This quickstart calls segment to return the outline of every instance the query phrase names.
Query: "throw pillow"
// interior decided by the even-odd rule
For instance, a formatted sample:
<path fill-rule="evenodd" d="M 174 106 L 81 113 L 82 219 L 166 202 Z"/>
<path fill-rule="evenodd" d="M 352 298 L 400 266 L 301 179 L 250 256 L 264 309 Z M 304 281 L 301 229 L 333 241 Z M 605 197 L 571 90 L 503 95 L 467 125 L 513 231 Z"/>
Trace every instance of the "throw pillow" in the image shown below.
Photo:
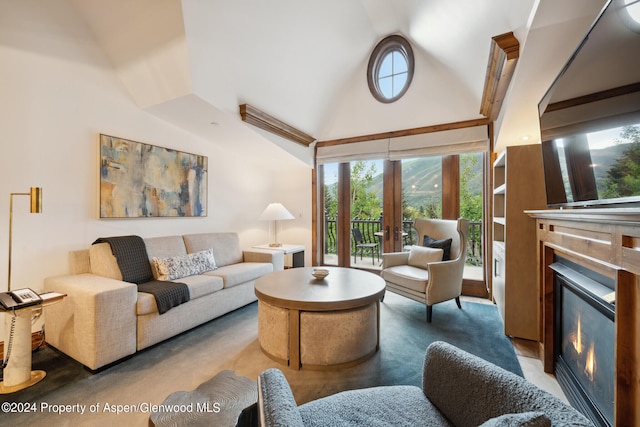
<path fill-rule="evenodd" d="M 442 261 L 443 255 L 443 250 L 441 249 L 427 247 L 415 246 L 411 246 L 408 259 L 408 265 L 425 269 L 427 268 L 427 264 L 434 262 Z"/>
<path fill-rule="evenodd" d="M 479 427 L 513 427 L 517 426 L 522 427 L 551 427 L 551 420 L 542 412 L 524 412 L 526 413 L 507 414 L 488 420 Z"/>
<path fill-rule="evenodd" d="M 423 242 L 423 246 L 433 248 L 438 248 L 443 250 L 443 256 L 442 260 L 445 261 L 450 260 L 451 246 L 452 242 L 452 238 L 448 238 L 439 240 L 437 240 L 429 236 L 424 236 Z"/>
<path fill-rule="evenodd" d="M 205 272 L 215 270 L 217 266 L 214 259 L 212 249 L 202 251 L 168 258 L 159 258 L 153 257 L 152 262 L 158 275 L 157 280 L 173 280 L 185 277 L 204 273 Z"/>

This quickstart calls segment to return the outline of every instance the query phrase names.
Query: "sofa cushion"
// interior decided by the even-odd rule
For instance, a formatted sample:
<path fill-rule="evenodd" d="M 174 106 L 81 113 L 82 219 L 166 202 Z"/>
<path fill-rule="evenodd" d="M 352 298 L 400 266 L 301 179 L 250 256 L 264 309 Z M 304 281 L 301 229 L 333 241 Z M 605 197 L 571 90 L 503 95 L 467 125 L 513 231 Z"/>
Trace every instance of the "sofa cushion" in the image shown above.
<path fill-rule="evenodd" d="M 91 273 L 116 280 L 122 280 L 123 278 L 115 256 L 113 254 L 110 244 L 105 242 L 106 243 L 99 243 L 91 245 L 89 250 Z"/>
<path fill-rule="evenodd" d="M 193 253 L 208 249 L 212 249 L 218 267 L 239 263 L 243 261 L 243 254 L 240 246 L 238 233 L 201 233 L 199 234 L 189 234 L 183 236 L 185 246 L 188 253 Z"/>
<path fill-rule="evenodd" d="M 115 257 L 121 273 L 123 281 L 139 284 L 145 283 L 154 279 L 146 248 L 144 241 L 140 236 L 134 235 L 127 235 L 123 236 L 115 236 L 96 239 L 92 244 L 104 243 L 108 243 Z"/>
<path fill-rule="evenodd" d="M 241 262 L 243 263 L 228 265 L 206 273 L 203 275 L 212 276 L 216 276 L 222 278 L 225 288 L 229 288 L 258 278 L 273 271 L 273 264 L 267 263 Z"/>
<path fill-rule="evenodd" d="M 161 237 L 148 238 L 144 239 L 150 261 L 154 257 L 163 258 L 187 254 L 187 252 L 182 236 L 165 236 Z"/>
<path fill-rule="evenodd" d="M 420 388 L 415 386 L 382 386 L 373 388 L 346 391 L 303 404 L 298 408 L 305 426 L 345 426 L 349 425 L 366 426 L 383 426 L 396 425 L 417 426 L 422 425 L 453 426 L 426 397 Z"/>
<path fill-rule="evenodd" d="M 381 277 L 385 280 L 421 293 L 425 293 L 428 280 L 428 270 L 408 265 L 399 265 L 386 268 L 381 273 Z"/>
<path fill-rule="evenodd" d="M 427 247 L 415 246 L 415 245 L 410 248 L 408 260 L 408 265 L 424 269 L 428 268 L 428 264 L 434 262 L 438 262 L 443 260 L 443 249 L 439 249 Z"/>
<path fill-rule="evenodd" d="M 153 257 L 161 258 L 165 258 L 182 255 L 186 255 L 187 253 L 182 236 L 163 236 L 161 237 L 148 238 L 144 239 L 147 248 L 147 252 L 152 269 L 154 277 L 158 279 L 158 273 L 153 262 Z"/>
<path fill-rule="evenodd" d="M 188 286 L 191 300 L 193 300 L 203 296 L 208 295 L 223 289 L 223 282 L 222 278 L 208 275 L 195 275 L 180 279 L 180 283 L 184 283 Z M 156 313 L 158 312 L 157 305 L 154 296 L 148 293 L 138 292 L 138 297 L 136 305 L 136 315 L 142 315 Z"/>
<path fill-rule="evenodd" d="M 491 419 L 483 423 L 480 427 L 551 427 L 551 423 L 550 419 L 546 417 L 544 413 L 540 412 L 526 412 L 522 413 L 517 413 L 505 414 Z"/>
<path fill-rule="evenodd" d="M 153 257 L 152 260 L 158 280 L 173 280 L 200 274 L 217 269 L 213 254 L 211 249 L 206 250 L 190 254 L 173 256 L 174 257 L 163 258 Z"/>

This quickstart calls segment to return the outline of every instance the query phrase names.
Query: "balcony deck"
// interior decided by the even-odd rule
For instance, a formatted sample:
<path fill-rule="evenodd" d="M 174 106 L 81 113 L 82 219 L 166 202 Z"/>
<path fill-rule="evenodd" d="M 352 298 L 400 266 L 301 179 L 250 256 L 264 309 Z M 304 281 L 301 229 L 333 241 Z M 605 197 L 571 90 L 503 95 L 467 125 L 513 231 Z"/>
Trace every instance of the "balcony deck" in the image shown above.
<path fill-rule="evenodd" d="M 371 256 L 363 256 L 361 260 L 359 254 L 356 258 L 355 264 L 352 255 L 351 260 L 351 267 L 374 270 L 381 270 L 382 266 L 376 257 L 374 260 Z M 476 266 L 466 265 L 464 271 L 464 279 L 483 281 L 483 266 Z M 325 265 L 337 265 L 337 255 L 333 254 L 324 254 L 325 261 Z"/>

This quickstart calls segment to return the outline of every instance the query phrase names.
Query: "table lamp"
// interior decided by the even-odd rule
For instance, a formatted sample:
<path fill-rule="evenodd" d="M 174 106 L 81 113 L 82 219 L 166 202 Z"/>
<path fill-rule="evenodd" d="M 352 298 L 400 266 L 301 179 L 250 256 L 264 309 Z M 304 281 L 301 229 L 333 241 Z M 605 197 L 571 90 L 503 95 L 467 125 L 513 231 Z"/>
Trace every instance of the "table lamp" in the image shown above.
<path fill-rule="evenodd" d="M 279 247 L 283 245 L 278 242 L 278 221 L 296 219 L 281 203 L 272 203 L 268 205 L 259 218 L 261 220 L 266 220 L 273 221 L 274 233 L 274 241 L 268 245 L 271 247 Z"/>

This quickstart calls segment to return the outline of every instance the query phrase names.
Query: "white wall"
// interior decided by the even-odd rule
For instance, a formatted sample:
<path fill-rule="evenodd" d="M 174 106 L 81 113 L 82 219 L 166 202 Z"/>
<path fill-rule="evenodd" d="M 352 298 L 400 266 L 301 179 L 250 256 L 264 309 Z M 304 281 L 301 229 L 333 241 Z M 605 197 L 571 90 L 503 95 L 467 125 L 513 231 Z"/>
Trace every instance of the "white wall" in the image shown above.
<path fill-rule="evenodd" d="M 43 214 L 29 214 L 28 197 L 15 197 L 14 203 L 12 288 L 31 287 L 40 291 L 44 277 L 68 273 L 68 252 L 86 248 L 99 236 L 137 234 L 145 237 L 206 231 L 238 231 L 243 247 L 267 242 L 268 225 L 256 219 L 270 201 L 281 200 L 296 216 L 296 220 L 288 222 L 283 230 L 283 239 L 292 238 L 295 242 L 311 247 L 311 173 L 308 167 L 291 168 L 276 172 L 245 161 L 242 154 L 234 152 L 221 141 L 205 140 L 188 133 L 138 108 L 118 80 L 104 53 L 76 11 L 67 0 L 46 1 L 22 0 L 0 3 L 0 142 L 2 149 L 0 159 L 0 292 L 6 289 L 8 246 L 8 206 L 10 192 L 28 192 L 31 186 L 43 186 Z M 97 136 L 102 133 L 208 156 L 209 162 L 208 218 L 112 220 L 98 220 L 98 161 Z M 310 261 L 310 249 L 307 253 L 307 265 Z"/>

